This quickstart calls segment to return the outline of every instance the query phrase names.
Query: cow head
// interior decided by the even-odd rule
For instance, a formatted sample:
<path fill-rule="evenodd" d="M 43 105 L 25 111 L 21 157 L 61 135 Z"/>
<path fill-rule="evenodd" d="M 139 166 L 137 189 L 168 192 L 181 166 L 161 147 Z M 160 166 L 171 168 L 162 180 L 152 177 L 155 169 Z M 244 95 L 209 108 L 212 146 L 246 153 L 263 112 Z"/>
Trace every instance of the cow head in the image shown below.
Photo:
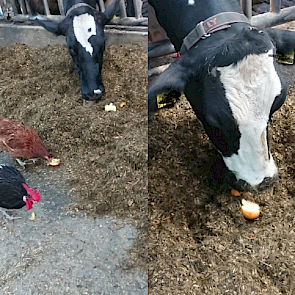
<path fill-rule="evenodd" d="M 105 47 L 106 39 L 104 31 L 104 27 L 113 17 L 117 7 L 119 0 L 115 0 L 103 13 L 94 9 L 89 4 L 80 3 L 75 5 L 69 9 L 64 20 L 59 23 L 57 23 L 47 19 L 36 19 L 37 22 L 49 31 L 57 35 L 62 35 L 66 36 L 66 41 L 69 52 L 71 55 L 76 69 L 80 77 L 81 83 L 82 95 L 84 104 L 92 103 L 100 99 L 104 92 L 104 87 L 101 74 L 103 61 L 103 55 Z"/>
<path fill-rule="evenodd" d="M 274 44 L 278 44 L 266 32 L 248 27 L 237 35 L 230 37 L 226 40 L 219 37 L 215 43 L 214 38 L 201 41 L 196 48 L 192 49 L 183 55 L 161 74 L 149 90 L 149 112 L 154 111 L 158 108 L 156 95 L 173 91 L 184 92 L 198 118 L 200 119 L 208 136 L 221 155 L 227 167 L 234 175 L 238 188 L 245 187 L 258 189 L 273 182 L 277 177 L 277 168 L 270 152 L 268 138 L 268 124 L 273 113 L 281 107 L 285 100 L 287 92 L 287 87 L 281 75 L 275 58 L 276 52 Z M 283 44 L 290 38 L 295 46 L 294 33 L 292 37 L 288 35 Z M 220 36 L 226 36 L 223 31 Z"/>

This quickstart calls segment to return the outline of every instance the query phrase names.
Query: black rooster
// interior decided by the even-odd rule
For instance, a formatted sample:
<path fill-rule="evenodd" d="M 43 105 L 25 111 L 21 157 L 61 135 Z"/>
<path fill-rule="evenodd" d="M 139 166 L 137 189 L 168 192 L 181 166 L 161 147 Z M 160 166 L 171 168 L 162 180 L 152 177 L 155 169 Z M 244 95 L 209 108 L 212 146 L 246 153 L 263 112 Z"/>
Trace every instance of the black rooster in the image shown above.
<path fill-rule="evenodd" d="M 11 166 L 0 165 L 0 207 L 8 209 L 20 209 L 26 205 L 27 209 L 29 210 L 33 208 L 33 202 L 38 202 L 41 200 L 40 193 L 36 190 L 34 190 L 27 185 L 25 180 L 22 174 L 18 170 Z M 9 216 L 6 212 L 2 210 L 5 216 L 10 219 L 15 219 L 15 217 Z"/>

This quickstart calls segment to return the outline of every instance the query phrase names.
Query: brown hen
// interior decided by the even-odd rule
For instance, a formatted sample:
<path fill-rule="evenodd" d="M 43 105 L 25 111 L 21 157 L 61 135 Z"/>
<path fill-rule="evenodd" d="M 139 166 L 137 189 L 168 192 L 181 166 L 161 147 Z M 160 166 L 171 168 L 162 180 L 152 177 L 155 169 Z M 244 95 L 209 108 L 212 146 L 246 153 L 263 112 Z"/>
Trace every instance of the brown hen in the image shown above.
<path fill-rule="evenodd" d="M 20 165 L 24 166 L 25 163 L 20 160 L 20 158 L 29 159 L 33 159 L 41 157 L 49 161 L 51 160 L 50 154 L 45 147 L 44 143 L 41 140 L 36 131 L 31 128 L 20 123 L 15 122 L 3 117 L 0 117 L 0 146 L 2 149 L 10 154 L 10 156 L 18 161 Z"/>

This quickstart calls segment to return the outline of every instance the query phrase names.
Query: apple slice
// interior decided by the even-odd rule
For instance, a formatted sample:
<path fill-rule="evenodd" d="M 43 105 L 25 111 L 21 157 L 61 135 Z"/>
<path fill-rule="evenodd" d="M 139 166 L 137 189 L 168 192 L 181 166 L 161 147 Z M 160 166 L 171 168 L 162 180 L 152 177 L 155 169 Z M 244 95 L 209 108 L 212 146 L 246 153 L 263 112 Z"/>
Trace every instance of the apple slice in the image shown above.
<path fill-rule="evenodd" d="M 253 220 L 259 217 L 261 213 L 259 205 L 253 202 L 243 199 L 242 202 L 241 209 L 243 214 L 246 219 Z"/>
<path fill-rule="evenodd" d="M 50 162 L 47 163 L 48 166 L 59 166 L 61 162 L 60 159 L 54 158 L 52 158 Z"/>

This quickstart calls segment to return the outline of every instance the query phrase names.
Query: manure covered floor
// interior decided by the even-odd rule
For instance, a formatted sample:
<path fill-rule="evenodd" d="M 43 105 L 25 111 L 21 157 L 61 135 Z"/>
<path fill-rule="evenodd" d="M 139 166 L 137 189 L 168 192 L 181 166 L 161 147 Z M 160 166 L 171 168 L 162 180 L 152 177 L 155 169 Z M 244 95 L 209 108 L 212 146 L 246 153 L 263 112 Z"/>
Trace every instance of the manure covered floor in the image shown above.
<path fill-rule="evenodd" d="M 149 294 L 238 294 L 266 294 L 270 295 L 287 294 L 295 294 L 295 268 L 294 264 L 295 250 L 295 163 L 295 88 L 291 86 L 287 101 L 275 115 L 269 129 L 271 150 L 280 174 L 280 181 L 274 188 L 255 195 L 248 193 L 242 193 L 241 197 L 232 197 L 231 187 L 214 179 L 210 167 L 221 161 L 219 157 L 186 100 L 182 99 L 174 108 L 160 112 L 149 122 L 149 192 L 150 200 L 149 223 Z M 240 203 L 242 198 L 259 203 L 262 209 L 262 216 L 254 221 L 249 221 L 244 218 L 240 210 Z"/>
<path fill-rule="evenodd" d="M 269 142 L 271 151 L 279 170 L 280 180 L 273 188 L 255 195 L 247 192 L 238 197 L 232 196 L 230 186 L 215 179 L 211 169 L 222 162 L 218 153 L 213 146 L 184 96 L 172 109 L 162 110 L 151 117 L 149 123 L 149 294 L 209 295 L 226 294 L 234 295 L 265 294 L 270 295 L 295 294 L 295 269 L 294 265 L 295 249 L 295 79 L 295 65 L 281 67 L 283 75 L 290 86 L 287 100 L 280 110 L 275 113 L 269 126 Z M 262 217 L 250 222 L 244 218 L 240 210 L 240 203 L 243 198 L 259 204 L 262 209 Z M 172 55 L 151 60 L 148 66 L 153 67 L 172 62 L 176 57 L 176 53 Z M 295 30 L 295 22 L 280 27 Z M 149 83 L 156 78 L 149 77 Z"/>

